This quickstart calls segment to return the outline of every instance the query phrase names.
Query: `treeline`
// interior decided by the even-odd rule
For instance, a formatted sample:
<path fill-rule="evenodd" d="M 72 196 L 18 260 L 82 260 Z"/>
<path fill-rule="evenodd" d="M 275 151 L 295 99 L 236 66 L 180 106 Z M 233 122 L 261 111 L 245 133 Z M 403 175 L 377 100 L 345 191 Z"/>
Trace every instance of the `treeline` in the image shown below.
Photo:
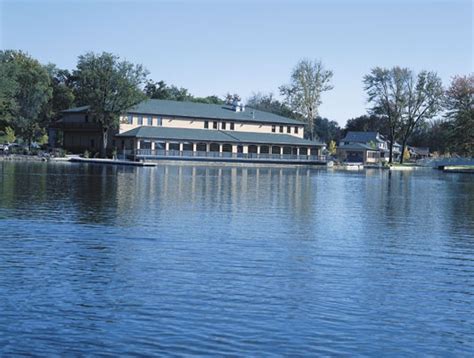
<path fill-rule="evenodd" d="M 147 98 L 151 98 L 219 104 L 225 102 L 217 96 L 195 97 L 186 89 L 167 84 L 163 81 L 155 82 L 148 78 L 148 71 L 142 66 L 121 60 L 118 56 L 108 53 L 97 54 L 89 53 L 79 56 L 76 68 L 71 71 L 57 68 L 54 64 L 43 65 L 23 51 L 6 50 L 0 52 L 0 143 L 6 142 L 10 143 L 20 139 L 30 147 L 33 142 L 44 144 L 48 141 L 47 134 L 48 126 L 61 118 L 61 111 L 76 106 L 90 105 L 95 120 L 102 127 L 102 155 L 104 155 L 108 136 L 111 129 L 118 127 L 120 114 L 126 109 Z"/>
<path fill-rule="evenodd" d="M 394 67 L 389 69 L 376 67 L 362 80 L 371 107 L 366 115 L 350 119 L 343 129 L 334 121 L 320 117 L 318 109 L 322 102 L 322 95 L 333 88 L 331 83 L 333 75 L 320 61 L 304 59 L 299 61 L 291 73 L 289 82 L 279 87 L 282 101 L 269 94 L 254 93 L 247 101 L 247 106 L 304 121 L 307 127 L 306 134 L 309 139 L 319 139 L 327 143 L 333 142 L 338 143 L 347 131 L 379 131 L 393 142 L 398 141 L 403 145 L 425 146 L 442 154 L 453 153 L 468 156 L 474 156 L 474 75 L 456 76 L 446 90 L 436 72 L 422 71 L 417 74 L 407 68 Z M 102 154 L 105 155 L 105 148 L 110 130 L 118 127 L 120 114 L 133 105 L 147 98 L 151 98 L 217 104 L 223 104 L 225 99 L 215 95 L 204 97 L 193 96 L 186 88 L 169 85 L 162 81 L 156 82 L 148 78 L 149 72 L 142 66 L 125 61 L 110 53 L 79 55 L 76 68 L 71 71 L 60 69 L 52 64 L 43 65 L 23 51 L 4 50 L 0 52 L 0 140 L 12 142 L 18 137 L 30 145 L 34 141 L 41 143 L 47 142 L 47 127 L 59 118 L 62 110 L 75 106 L 88 105 L 96 121 L 102 129 Z"/>
<path fill-rule="evenodd" d="M 474 156 L 474 74 L 454 77 L 446 90 L 436 72 L 424 71 L 417 73 L 407 68 L 394 67 L 389 69 L 376 67 L 363 78 L 364 89 L 371 107 L 366 115 L 349 119 L 343 129 L 336 122 L 318 116 L 318 108 L 321 103 L 321 94 L 331 89 L 330 80 L 333 73 L 325 69 L 319 61 L 302 60 L 296 66 L 291 77 L 291 86 L 280 86 L 280 92 L 284 97 L 285 101 L 279 101 L 272 95 L 256 94 L 250 98 L 248 105 L 282 115 L 306 121 L 310 138 L 317 137 L 327 143 L 333 142 L 332 147 L 349 131 L 374 131 L 379 132 L 389 139 L 391 163 L 394 143 L 400 142 L 404 153 L 407 145 L 428 147 L 440 154 L 455 154 L 463 156 Z M 401 156 L 401 162 L 405 159 Z"/>

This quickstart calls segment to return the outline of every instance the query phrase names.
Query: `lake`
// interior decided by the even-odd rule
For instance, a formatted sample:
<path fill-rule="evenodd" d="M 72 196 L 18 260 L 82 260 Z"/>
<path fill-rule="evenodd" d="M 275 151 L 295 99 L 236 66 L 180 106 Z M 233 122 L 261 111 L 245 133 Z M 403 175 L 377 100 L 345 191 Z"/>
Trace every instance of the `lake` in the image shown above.
<path fill-rule="evenodd" d="M 429 169 L 404 172 L 373 170 L 351 172 L 299 167 L 278 168 L 162 165 L 157 168 L 106 166 L 88 164 L 0 162 L 0 356 L 24 355 L 51 356 L 116 355 L 282 356 L 348 355 L 397 356 L 443 355 L 472 356 L 474 345 L 474 176 L 469 174 L 448 174 Z"/>

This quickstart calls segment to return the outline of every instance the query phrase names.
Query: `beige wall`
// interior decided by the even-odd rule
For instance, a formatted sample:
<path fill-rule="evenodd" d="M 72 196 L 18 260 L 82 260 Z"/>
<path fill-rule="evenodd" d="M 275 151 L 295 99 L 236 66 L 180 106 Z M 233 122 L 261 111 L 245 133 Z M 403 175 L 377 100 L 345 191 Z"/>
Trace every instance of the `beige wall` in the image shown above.
<path fill-rule="evenodd" d="M 204 129 L 204 122 L 207 121 L 203 119 L 179 118 L 162 117 L 162 127 L 185 128 L 200 129 Z M 233 122 L 235 123 L 235 131 L 263 133 L 272 133 L 272 125 L 266 124 L 240 123 Z M 141 125 L 138 124 L 138 116 L 133 116 L 133 124 L 128 124 L 128 117 L 124 115 L 121 119 L 120 129 L 119 132 L 122 133 L 137 127 Z M 300 138 L 304 137 L 304 126 L 299 126 L 298 134 L 294 133 L 294 126 L 291 126 L 291 133 L 287 133 L 287 126 L 285 125 L 281 134 L 289 134 Z M 221 120 L 207 120 L 209 123 L 209 130 L 215 130 L 213 127 L 213 122 L 218 121 L 218 129 L 222 130 L 222 122 L 226 122 L 226 130 L 230 130 L 230 122 Z M 275 125 L 275 134 L 280 134 L 279 125 Z M 157 117 L 153 117 L 153 126 L 157 126 Z M 143 116 L 143 125 L 147 125 L 146 116 Z"/>

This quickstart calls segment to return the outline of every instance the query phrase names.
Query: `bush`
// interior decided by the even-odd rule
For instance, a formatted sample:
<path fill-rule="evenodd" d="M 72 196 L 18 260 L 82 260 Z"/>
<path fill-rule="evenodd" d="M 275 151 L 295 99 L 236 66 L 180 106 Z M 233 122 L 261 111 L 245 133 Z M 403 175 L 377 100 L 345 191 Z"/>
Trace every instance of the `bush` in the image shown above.
<path fill-rule="evenodd" d="M 85 158 L 90 158 L 90 154 L 88 150 L 85 150 L 83 156 Z"/>
<path fill-rule="evenodd" d="M 64 149 L 60 148 L 54 148 L 53 150 L 52 148 L 51 154 L 53 157 L 57 157 L 62 158 L 66 156 L 66 151 Z"/>

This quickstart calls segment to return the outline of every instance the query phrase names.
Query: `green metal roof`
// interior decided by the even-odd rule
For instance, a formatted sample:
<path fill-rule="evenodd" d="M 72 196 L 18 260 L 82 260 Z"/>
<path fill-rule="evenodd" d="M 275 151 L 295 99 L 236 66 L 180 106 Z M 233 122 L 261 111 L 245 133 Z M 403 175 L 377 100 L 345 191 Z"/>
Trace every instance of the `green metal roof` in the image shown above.
<path fill-rule="evenodd" d="M 224 105 L 210 104 L 165 100 L 149 99 L 142 102 L 131 108 L 126 112 L 136 114 L 173 116 L 182 117 L 214 119 L 219 119 L 233 121 L 239 121 L 263 123 L 288 124 L 291 125 L 305 125 L 300 121 L 284 117 L 271 113 L 257 110 L 247 107 L 244 111 L 238 112 L 234 111 L 231 105 Z"/>
<path fill-rule="evenodd" d="M 362 143 L 351 143 L 349 144 L 341 145 L 340 144 L 339 149 L 348 150 L 363 151 L 367 150 L 374 151 L 378 151 L 378 149 Z"/>
<path fill-rule="evenodd" d="M 183 128 L 163 127 L 141 126 L 117 135 L 117 137 L 130 137 L 152 139 L 173 140 L 199 142 L 221 142 L 247 144 L 270 144 L 293 145 L 316 146 L 320 146 L 325 145 L 320 142 L 308 140 L 285 134 L 261 133 L 230 131 L 226 131 L 207 129 L 195 129 Z"/>
<path fill-rule="evenodd" d="M 176 117 L 199 118 L 214 120 L 222 120 L 242 122 L 268 123 L 278 125 L 295 125 L 304 126 L 303 122 L 264 111 L 261 111 L 248 107 L 243 111 L 237 112 L 233 110 L 231 105 L 223 105 L 176 101 L 168 100 L 148 99 L 128 109 L 125 113 L 141 115 L 151 115 Z M 62 113 L 83 113 L 89 111 L 90 106 L 81 106 L 62 111 Z"/>
<path fill-rule="evenodd" d="M 349 131 L 343 139 L 341 139 L 341 142 L 365 143 L 373 142 L 377 142 L 381 143 L 385 141 L 381 138 L 381 137 L 378 132 L 373 132 L 353 131 Z"/>

